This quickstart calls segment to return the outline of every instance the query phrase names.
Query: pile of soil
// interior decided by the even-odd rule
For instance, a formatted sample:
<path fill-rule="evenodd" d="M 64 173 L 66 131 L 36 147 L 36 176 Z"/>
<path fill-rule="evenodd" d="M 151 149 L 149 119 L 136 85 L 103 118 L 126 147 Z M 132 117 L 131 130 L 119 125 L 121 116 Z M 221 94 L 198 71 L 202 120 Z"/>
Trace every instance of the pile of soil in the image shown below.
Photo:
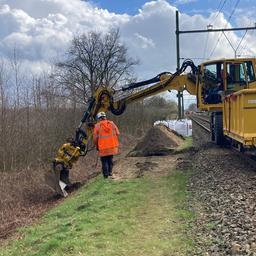
<path fill-rule="evenodd" d="M 151 128 L 142 139 L 128 155 L 133 157 L 136 156 L 136 157 L 141 156 L 158 156 L 167 155 L 173 152 L 175 148 L 179 146 L 184 142 L 184 138 L 180 135 L 178 134 L 174 131 L 162 125 L 158 125 Z"/>

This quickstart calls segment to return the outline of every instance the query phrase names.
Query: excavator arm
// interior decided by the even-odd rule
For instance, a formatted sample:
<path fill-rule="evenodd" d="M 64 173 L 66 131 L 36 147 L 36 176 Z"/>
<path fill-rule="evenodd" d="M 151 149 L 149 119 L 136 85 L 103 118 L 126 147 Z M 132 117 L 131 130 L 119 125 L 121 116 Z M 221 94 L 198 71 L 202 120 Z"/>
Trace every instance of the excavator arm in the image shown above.
<path fill-rule="evenodd" d="M 114 90 L 107 87 L 99 87 L 90 101 L 88 109 L 85 113 L 82 119 L 79 128 L 86 122 L 86 120 L 91 118 L 94 119 L 97 113 L 102 111 L 105 112 L 109 111 L 116 115 L 121 115 L 125 111 L 126 105 L 131 103 L 160 93 L 166 91 L 174 90 L 181 91 L 187 90 L 191 95 L 197 95 L 198 74 L 198 69 L 191 60 L 185 60 L 179 70 L 172 74 L 168 72 L 164 72 L 159 74 L 153 78 L 148 80 L 143 81 L 126 85 L 117 90 Z M 119 93 L 124 92 L 128 92 L 131 91 L 133 92 L 122 97 L 114 97 Z M 186 74 L 183 72 L 189 67 L 191 68 L 191 72 Z M 138 89 L 142 87 L 146 88 L 139 90 Z"/>
<path fill-rule="evenodd" d="M 80 156 L 85 156 L 89 149 L 88 148 L 89 142 L 92 141 L 93 128 L 96 121 L 96 116 L 98 112 L 105 112 L 109 111 L 115 115 L 120 115 L 124 112 L 127 105 L 131 103 L 160 93 L 166 91 L 174 90 L 181 91 L 187 90 L 192 95 L 196 95 L 198 81 L 197 68 L 191 60 L 185 60 L 182 65 L 181 68 L 172 74 L 168 72 L 161 73 L 151 79 L 126 85 L 117 90 L 114 90 L 108 87 L 99 87 L 94 94 L 88 101 L 87 108 L 84 113 L 76 132 L 73 148 L 74 152 L 76 151 L 76 158 L 72 158 L 72 163 L 67 162 L 67 157 L 65 154 L 59 155 L 54 159 L 56 167 L 56 162 L 62 164 L 65 168 L 65 164 L 70 166 L 80 157 L 77 157 L 77 149 Z M 63 196 L 67 195 L 63 181 L 60 180 L 60 173 L 55 171 L 54 168 L 46 175 L 46 183 L 51 187 L 59 194 Z M 187 74 L 183 72 L 190 66 L 191 72 Z M 70 154 L 72 154 L 72 145 L 69 143 Z M 125 94 L 123 97 L 120 93 Z M 142 86 L 144 88 L 139 90 Z M 131 92 L 130 94 L 126 92 Z"/>

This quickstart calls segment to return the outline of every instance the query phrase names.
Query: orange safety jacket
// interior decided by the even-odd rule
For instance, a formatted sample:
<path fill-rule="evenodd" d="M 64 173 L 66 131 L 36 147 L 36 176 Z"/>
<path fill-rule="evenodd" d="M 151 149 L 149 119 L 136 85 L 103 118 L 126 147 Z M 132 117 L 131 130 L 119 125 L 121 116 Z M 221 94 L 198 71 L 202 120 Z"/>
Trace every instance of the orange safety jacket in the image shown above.
<path fill-rule="evenodd" d="M 93 133 L 93 140 L 95 145 L 97 146 L 99 153 L 100 156 L 105 156 L 118 154 L 118 148 L 119 144 L 118 137 L 120 133 L 117 127 L 112 121 L 106 120 L 101 120 L 95 125 Z"/>

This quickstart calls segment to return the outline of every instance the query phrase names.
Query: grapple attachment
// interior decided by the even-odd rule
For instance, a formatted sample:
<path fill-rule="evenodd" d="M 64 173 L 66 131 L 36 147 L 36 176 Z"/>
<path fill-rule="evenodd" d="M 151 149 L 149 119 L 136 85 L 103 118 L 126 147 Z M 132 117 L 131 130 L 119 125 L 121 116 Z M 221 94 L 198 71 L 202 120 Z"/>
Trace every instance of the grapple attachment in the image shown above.
<path fill-rule="evenodd" d="M 67 197 L 68 195 L 67 191 L 65 189 L 67 185 L 66 183 L 60 180 L 60 174 L 61 170 L 57 168 L 52 168 L 54 169 L 48 170 L 45 174 L 45 180 L 46 184 L 50 187 L 58 194 L 64 197 Z"/>

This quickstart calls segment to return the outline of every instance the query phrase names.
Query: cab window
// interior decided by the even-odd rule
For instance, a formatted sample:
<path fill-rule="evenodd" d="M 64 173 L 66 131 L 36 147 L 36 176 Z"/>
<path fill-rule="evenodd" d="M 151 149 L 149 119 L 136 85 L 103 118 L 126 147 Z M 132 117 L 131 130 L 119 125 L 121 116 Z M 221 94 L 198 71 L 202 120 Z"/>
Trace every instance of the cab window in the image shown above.
<path fill-rule="evenodd" d="M 204 81 L 205 87 L 214 86 L 216 85 L 218 81 L 217 76 L 217 65 L 215 64 L 209 64 L 211 65 L 206 65 L 204 68 Z"/>
<path fill-rule="evenodd" d="M 227 77 L 226 75 L 227 83 L 227 89 L 230 90 L 236 90 L 238 89 L 237 86 L 245 86 L 246 84 L 246 70 L 244 70 L 244 64 L 242 63 L 227 63 Z"/>
<path fill-rule="evenodd" d="M 203 73 L 202 94 L 203 102 L 206 104 L 217 104 L 221 102 L 221 93 L 224 89 L 223 72 L 223 62 L 218 62 L 216 63 L 207 64 L 204 66 Z"/>
<path fill-rule="evenodd" d="M 252 62 L 251 61 L 247 61 L 246 63 L 245 61 L 245 64 L 247 72 L 248 82 L 251 83 L 249 82 L 254 82 L 255 80 L 255 76 Z"/>

